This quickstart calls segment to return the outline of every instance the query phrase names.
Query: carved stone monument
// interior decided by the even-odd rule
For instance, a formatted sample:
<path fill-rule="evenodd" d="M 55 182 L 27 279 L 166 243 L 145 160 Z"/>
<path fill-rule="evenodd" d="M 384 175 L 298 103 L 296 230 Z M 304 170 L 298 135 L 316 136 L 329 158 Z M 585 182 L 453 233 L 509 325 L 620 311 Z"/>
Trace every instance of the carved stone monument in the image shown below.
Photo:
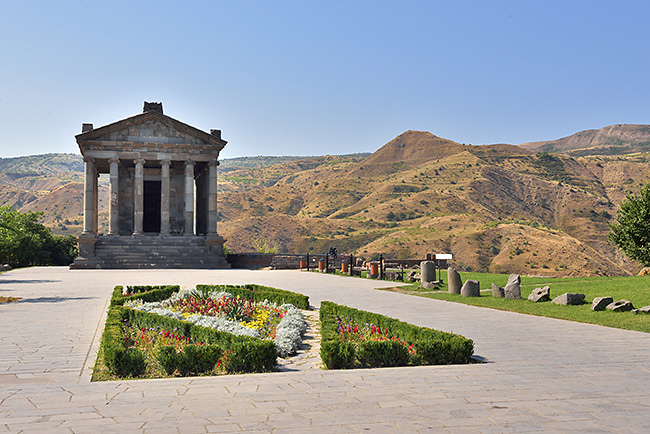
<path fill-rule="evenodd" d="M 90 124 L 83 124 L 81 133 L 75 137 L 85 161 L 84 216 L 83 232 L 79 237 L 79 256 L 70 268 L 230 268 L 223 255 L 224 239 L 217 234 L 217 170 L 219 153 L 227 143 L 222 139 L 220 130 L 205 132 L 163 114 L 162 103 L 145 102 L 143 113 L 97 128 Z M 109 174 L 109 226 L 107 234 L 98 234 L 98 174 Z"/>

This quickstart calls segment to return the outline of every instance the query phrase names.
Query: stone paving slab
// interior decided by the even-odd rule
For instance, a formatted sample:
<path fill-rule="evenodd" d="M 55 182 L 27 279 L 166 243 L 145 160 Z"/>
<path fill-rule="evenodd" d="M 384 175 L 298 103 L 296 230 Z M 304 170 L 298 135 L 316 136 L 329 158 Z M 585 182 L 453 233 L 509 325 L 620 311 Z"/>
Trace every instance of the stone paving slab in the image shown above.
<path fill-rule="evenodd" d="M 54 267 L 22 269 L 0 274 L 0 294 L 24 297 L 20 302 L 0 305 L 0 432 L 236 432 L 285 433 L 308 432 L 347 433 L 351 432 L 492 433 L 650 433 L 650 391 L 649 334 L 511 313 L 375 290 L 382 282 L 292 271 L 210 270 L 71 270 Z M 331 371 L 312 369 L 263 374 L 90 383 L 89 378 L 108 300 L 115 284 L 169 284 L 190 288 L 199 283 L 258 283 L 308 294 L 315 308 L 324 299 L 388 315 L 415 324 L 458 333 L 475 340 L 477 354 L 489 362 L 484 364 Z"/>

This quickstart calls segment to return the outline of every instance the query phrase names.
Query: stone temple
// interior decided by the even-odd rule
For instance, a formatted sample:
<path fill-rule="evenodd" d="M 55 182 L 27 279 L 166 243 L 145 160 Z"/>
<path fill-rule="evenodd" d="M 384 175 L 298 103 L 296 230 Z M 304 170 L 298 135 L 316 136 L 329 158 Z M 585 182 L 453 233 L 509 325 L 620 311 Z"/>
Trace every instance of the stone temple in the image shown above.
<path fill-rule="evenodd" d="M 145 103 L 143 113 L 97 128 L 90 124 L 83 124 L 81 134 L 75 136 L 85 163 L 84 218 L 83 232 L 79 237 L 79 256 L 70 268 L 230 268 L 223 255 L 224 239 L 217 234 L 217 170 L 219 153 L 227 143 L 222 139 L 220 130 L 205 132 L 163 114 L 162 103 Z M 107 234 L 98 234 L 98 179 L 100 174 L 110 174 L 109 230 Z"/>

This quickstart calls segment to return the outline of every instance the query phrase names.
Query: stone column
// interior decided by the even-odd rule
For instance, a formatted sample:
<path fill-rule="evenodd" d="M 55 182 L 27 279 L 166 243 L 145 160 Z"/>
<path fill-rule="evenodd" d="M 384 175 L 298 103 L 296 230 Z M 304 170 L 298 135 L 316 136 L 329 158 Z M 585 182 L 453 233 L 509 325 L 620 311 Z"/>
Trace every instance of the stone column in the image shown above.
<path fill-rule="evenodd" d="M 194 235 L 194 163 L 191 159 L 185 162 L 185 189 L 184 193 L 185 197 L 185 229 L 184 231 L 185 235 Z"/>
<path fill-rule="evenodd" d="M 161 226 L 160 235 L 168 235 L 170 232 L 170 166 L 171 160 L 165 159 L 161 161 Z"/>
<path fill-rule="evenodd" d="M 93 205 L 93 215 L 94 219 L 93 224 L 93 230 L 94 234 L 99 234 L 98 227 L 98 212 L 99 214 L 98 205 L 98 187 L 99 173 L 95 172 L 93 187 L 93 196 L 94 200 Z"/>
<path fill-rule="evenodd" d="M 217 216 L 218 212 L 217 207 L 217 169 L 218 163 L 216 160 L 209 162 L 208 166 L 209 170 L 208 175 L 209 175 L 208 182 L 208 223 L 207 234 L 217 234 Z"/>
<path fill-rule="evenodd" d="M 110 208 L 109 219 L 109 234 L 113 235 L 117 235 L 119 231 L 119 174 L 118 176 L 119 168 L 119 158 L 112 158 L 108 160 L 110 164 L 110 193 L 109 204 Z"/>
<path fill-rule="evenodd" d="M 135 166 L 134 204 L 134 235 L 138 235 L 142 234 L 143 230 L 144 206 L 144 169 L 145 159 L 134 160 Z"/>
<path fill-rule="evenodd" d="M 83 234 L 87 235 L 91 234 L 95 236 L 94 225 L 95 218 L 94 214 L 96 198 L 95 194 L 96 170 L 93 157 L 84 157 L 85 166 L 84 201 L 84 223 Z"/>

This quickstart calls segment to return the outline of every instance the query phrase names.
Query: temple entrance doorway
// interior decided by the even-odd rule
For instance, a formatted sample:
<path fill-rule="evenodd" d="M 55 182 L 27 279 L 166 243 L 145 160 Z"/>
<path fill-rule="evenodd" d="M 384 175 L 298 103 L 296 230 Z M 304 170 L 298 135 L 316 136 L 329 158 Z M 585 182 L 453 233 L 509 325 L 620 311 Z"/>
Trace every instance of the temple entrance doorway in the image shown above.
<path fill-rule="evenodd" d="M 144 185 L 143 212 L 143 232 L 148 233 L 159 233 L 161 229 L 161 181 L 153 181 L 145 180 Z"/>

